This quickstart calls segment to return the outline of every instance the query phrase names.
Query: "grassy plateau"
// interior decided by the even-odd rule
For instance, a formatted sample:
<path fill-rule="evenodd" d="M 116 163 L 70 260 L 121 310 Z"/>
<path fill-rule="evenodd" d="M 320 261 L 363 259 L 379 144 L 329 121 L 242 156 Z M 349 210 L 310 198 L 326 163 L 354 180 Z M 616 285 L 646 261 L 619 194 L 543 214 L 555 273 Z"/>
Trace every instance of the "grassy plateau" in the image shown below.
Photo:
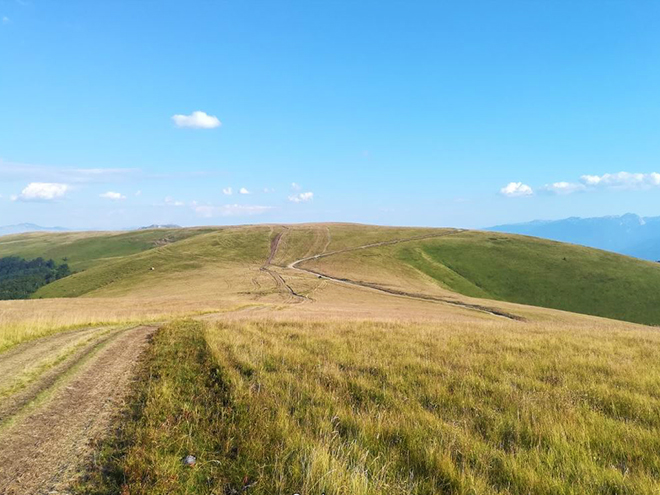
<path fill-rule="evenodd" d="M 660 493 L 660 332 L 654 325 L 660 324 L 660 266 L 611 253 L 527 237 L 450 229 L 418 229 L 341 224 L 267 225 L 136 233 L 32 234 L 0 238 L 0 254 L 68 259 L 78 272 L 41 288 L 32 300 L 0 302 L 0 361 L 43 337 L 82 328 L 155 322 L 158 326 L 134 372 L 135 377 L 108 433 L 96 444 L 76 482 L 66 489 L 81 494 L 256 494 L 303 495 L 558 494 L 648 495 Z M 196 457 L 193 465 L 182 462 L 188 454 Z"/>

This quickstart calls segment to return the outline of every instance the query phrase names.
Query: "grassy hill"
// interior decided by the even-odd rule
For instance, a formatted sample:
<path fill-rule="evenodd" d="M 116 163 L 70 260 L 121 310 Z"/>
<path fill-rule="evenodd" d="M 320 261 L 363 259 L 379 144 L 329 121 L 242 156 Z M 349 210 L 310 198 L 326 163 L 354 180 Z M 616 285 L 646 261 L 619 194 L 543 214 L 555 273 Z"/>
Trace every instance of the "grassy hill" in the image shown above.
<path fill-rule="evenodd" d="M 656 304 L 660 288 L 660 265 L 599 250 L 517 235 L 461 230 L 384 227 L 349 224 L 308 224 L 291 226 L 243 226 L 218 229 L 176 229 L 115 233 L 34 234 L 11 236 L 0 242 L 0 255 L 42 256 L 67 261 L 78 273 L 41 288 L 34 297 L 112 296 L 145 293 L 160 294 L 218 292 L 229 287 L 247 292 L 270 282 L 258 269 L 268 260 L 271 243 L 279 234 L 279 242 L 271 263 L 282 267 L 282 276 L 294 280 L 302 275 L 285 267 L 297 260 L 311 258 L 299 264 L 300 268 L 400 292 L 455 297 L 459 295 L 545 307 L 648 324 L 660 324 L 660 305 Z"/>
<path fill-rule="evenodd" d="M 77 271 L 85 269 L 101 261 L 114 258 L 126 256 L 171 243 L 207 232 L 211 230 L 207 228 L 196 228 L 180 229 L 158 229 L 123 232 L 81 232 L 16 234 L 0 238 L 0 257 L 13 255 L 29 259 L 40 257 L 58 262 L 66 262 L 72 269 Z"/>
<path fill-rule="evenodd" d="M 523 236 L 473 231 L 455 231 L 449 235 L 345 252 L 304 262 L 300 266 L 341 278 L 356 280 L 398 290 L 431 293 L 456 292 L 467 296 L 513 302 L 558 309 L 648 324 L 660 324 L 660 306 L 656 303 L 660 291 L 660 265 L 599 250 Z"/>
<path fill-rule="evenodd" d="M 137 369 L 120 423 L 104 430 L 112 433 L 94 454 L 93 470 L 68 492 L 83 494 L 325 493 L 329 495 L 451 495 L 658 494 L 660 489 L 660 345 L 659 329 L 621 321 L 507 302 L 516 301 L 651 323 L 659 321 L 653 303 L 660 279 L 658 265 L 586 248 L 518 236 L 446 229 L 417 229 L 339 224 L 290 225 L 260 225 L 220 228 L 188 234 L 170 243 L 143 237 L 133 252 L 120 254 L 115 233 L 84 234 L 102 248 L 93 253 L 63 236 L 40 240 L 51 248 L 77 253 L 80 272 L 41 288 L 37 296 L 52 298 L 0 302 L 0 363 L 8 372 L 0 374 L 0 407 L 17 402 L 31 390 L 77 395 L 76 377 L 116 367 L 116 359 L 97 358 L 114 340 L 98 342 L 100 352 L 85 353 L 89 329 L 113 340 L 112 328 L 126 329 L 149 320 L 159 327 Z M 49 417 L 49 442 L 60 433 L 64 415 L 47 414 L 51 400 L 38 401 L 34 417 Z M 5 450 L 28 467 L 34 465 L 24 450 Z M 11 420 L 30 429 L 21 409 Z M 196 459 L 194 468 L 181 462 L 191 453 Z M 0 445 L 14 445 L 4 435 L 0 424 Z M 28 366 L 9 366 L 14 358 Z M 333 281 L 307 269 L 341 279 Z"/>

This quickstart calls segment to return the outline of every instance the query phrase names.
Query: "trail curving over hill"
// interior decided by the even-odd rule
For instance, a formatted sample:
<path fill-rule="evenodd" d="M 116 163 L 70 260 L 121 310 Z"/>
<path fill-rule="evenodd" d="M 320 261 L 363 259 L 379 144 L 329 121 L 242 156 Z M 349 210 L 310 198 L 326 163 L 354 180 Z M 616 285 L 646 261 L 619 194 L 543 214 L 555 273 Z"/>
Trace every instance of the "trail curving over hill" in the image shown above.
<path fill-rule="evenodd" d="M 287 268 L 304 272 L 328 280 L 344 284 L 361 287 L 392 295 L 441 303 L 481 312 L 517 321 L 525 321 L 523 317 L 495 308 L 478 304 L 469 303 L 447 298 L 403 291 L 384 287 L 374 284 L 342 277 L 334 277 L 322 272 L 301 267 L 299 265 L 304 262 L 332 256 L 344 253 L 420 240 L 449 236 L 464 232 L 464 229 L 457 229 L 451 232 L 437 233 L 379 242 L 314 255 L 288 263 Z"/>

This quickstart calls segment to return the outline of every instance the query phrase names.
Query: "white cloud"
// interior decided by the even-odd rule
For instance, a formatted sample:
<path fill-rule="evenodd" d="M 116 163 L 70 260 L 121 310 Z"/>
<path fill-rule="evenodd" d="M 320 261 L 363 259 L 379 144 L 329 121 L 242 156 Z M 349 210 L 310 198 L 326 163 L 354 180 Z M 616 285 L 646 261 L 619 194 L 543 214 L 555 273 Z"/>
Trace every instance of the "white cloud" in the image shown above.
<path fill-rule="evenodd" d="M 515 197 L 528 196 L 533 194 L 533 191 L 531 187 L 521 182 L 511 182 L 504 187 L 500 189 L 500 193 L 508 197 Z"/>
<path fill-rule="evenodd" d="M 103 198 L 113 200 L 122 200 L 126 199 L 126 196 L 125 196 L 120 193 L 116 192 L 108 191 L 108 192 L 101 194 L 100 197 Z"/>
<path fill-rule="evenodd" d="M 62 198 L 70 188 L 69 185 L 61 183 L 54 183 L 34 182 L 27 185 L 19 195 L 11 197 L 13 200 L 32 201 L 49 201 Z"/>
<path fill-rule="evenodd" d="M 171 117 L 177 127 L 183 127 L 203 129 L 212 129 L 221 126 L 221 122 L 217 117 L 209 115 L 202 111 L 195 111 L 188 115 L 177 114 Z"/>
<path fill-rule="evenodd" d="M 557 182 L 550 184 L 545 185 L 542 190 L 553 193 L 559 195 L 566 195 L 571 194 L 577 192 L 585 191 L 586 189 L 585 185 L 577 183 L 563 182 Z"/>
<path fill-rule="evenodd" d="M 294 182 L 292 183 L 291 184 L 291 189 L 297 191 L 301 189 L 301 186 L 295 182 Z"/>
<path fill-rule="evenodd" d="M 245 195 L 250 194 L 249 190 L 245 189 L 247 188 L 242 187 L 241 189 L 240 187 L 239 193 Z"/>
<path fill-rule="evenodd" d="M 164 199 L 164 201 L 165 205 L 178 207 L 185 206 L 185 203 L 181 201 L 176 200 L 169 196 Z"/>
<path fill-rule="evenodd" d="M 233 189 L 231 187 L 227 187 L 222 189 L 222 193 L 226 195 L 232 195 L 233 193 Z"/>
<path fill-rule="evenodd" d="M 139 190 L 135 192 L 135 196 L 138 197 L 142 195 L 142 191 L 140 190 Z"/>
<path fill-rule="evenodd" d="M 607 187 L 617 189 L 641 189 L 660 186 L 660 173 L 655 172 L 649 173 L 639 173 L 620 172 L 612 174 L 608 173 L 601 175 L 585 175 L 581 176 L 581 181 L 586 185 L 592 187 Z"/>
<path fill-rule="evenodd" d="M 307 202 L 312 200 L 313 198 L 313 192 L 304 192 L 298 194 L 292 195 L 288 197 L 289 201 L 296 203 Z"/>
<path fill-rule="evenodd" d="M 246 205 L 231 204 L 233 205 L 212 206 L 214 205 L 194 205 L 193 210 L 200 216 L 206 218 L 236 216 L 249 216 L 261 214 L 274 208 L 270 206 Z"/>
<path fill-rule="evenodd" d="M 10 23 L 10 19 L 6 16 L 3 16 L 2 18 L 2 22 L 3 24 L 7 24 Z"/>

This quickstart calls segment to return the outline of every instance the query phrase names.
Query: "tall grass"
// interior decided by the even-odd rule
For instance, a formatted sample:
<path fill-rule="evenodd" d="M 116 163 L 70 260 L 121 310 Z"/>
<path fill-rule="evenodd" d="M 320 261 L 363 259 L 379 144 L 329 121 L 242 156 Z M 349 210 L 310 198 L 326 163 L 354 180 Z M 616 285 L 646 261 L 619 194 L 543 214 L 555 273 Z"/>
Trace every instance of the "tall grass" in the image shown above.
<path fill-rule="evenodd" d="M 129 426 L 135 432 L 119 461 L 126 493 L 213 493 L 366 495 L 371 494 L 654 494 L 660 492 L 660 334 L 651 330 L 619 330 L 497 323 L 444 325 L 359 322 L 338 323 L 243 321 L 209 326 L 204 344 L 198 323 L 177 323 L 156 339 L 154 351 L 159 364 L 149 372 L 153 380 L 145 382 L 141 417 Z M 189 469 L 179 459 L 190 453 L 198 457 L 198 466 Z"/>

